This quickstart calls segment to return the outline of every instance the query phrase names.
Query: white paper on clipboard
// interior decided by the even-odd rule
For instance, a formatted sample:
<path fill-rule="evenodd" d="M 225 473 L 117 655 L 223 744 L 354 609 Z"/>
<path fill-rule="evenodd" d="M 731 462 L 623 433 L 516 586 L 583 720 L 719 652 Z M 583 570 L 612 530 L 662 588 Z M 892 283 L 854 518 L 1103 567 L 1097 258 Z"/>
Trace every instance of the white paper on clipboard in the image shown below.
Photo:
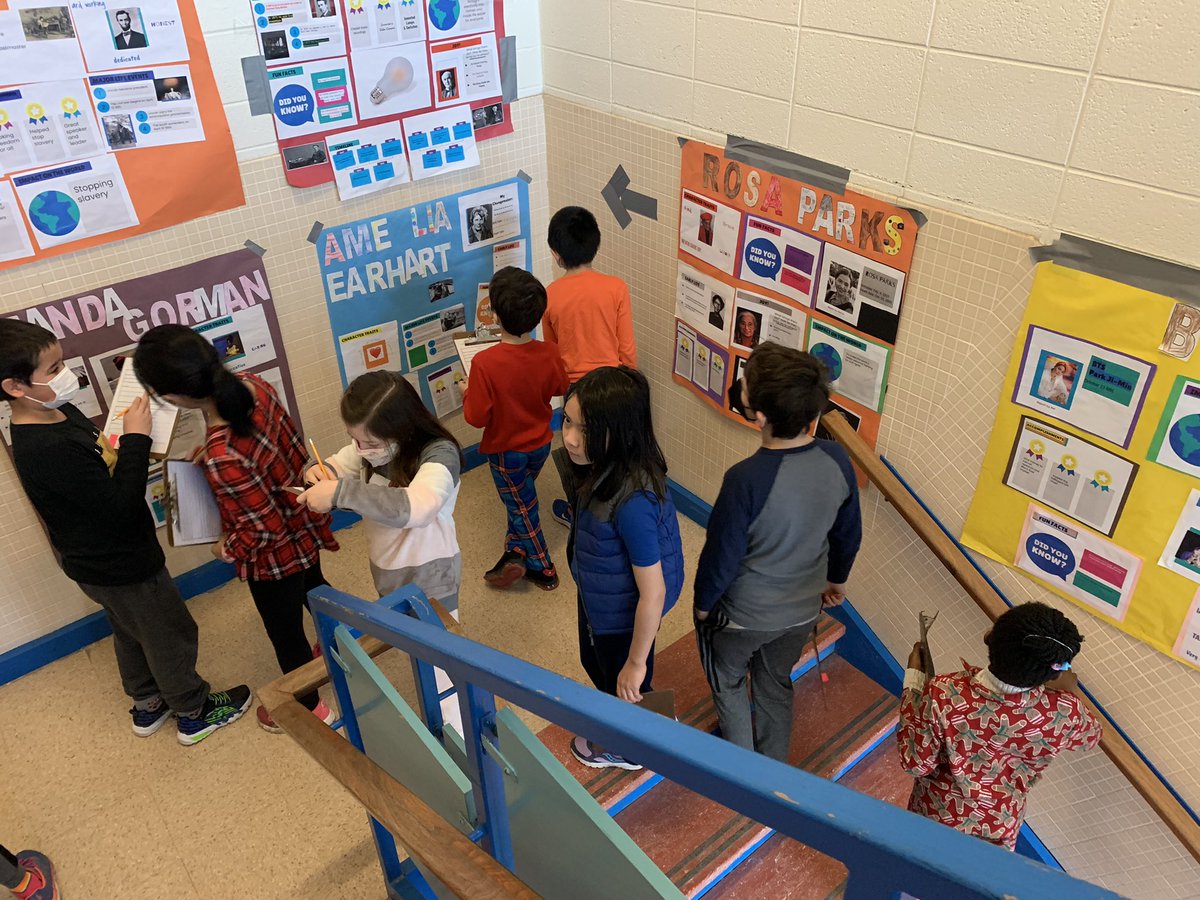
<path fill-rule="evenodd" d="M 193 462 L 182 460 L 166 460 L 164 464 L 164 474 L 167 484 L 168 516 L 167 520 L 169 544 L 174 547 L 213 543 L 221 539 L 222 532 L 219 509 L 203 468 Z"/>
<path fill-rule="evenodd" d="M 477 337 L 475 333 L 460 333 L 453 336 L 455 347 L 461 361 L 464 373 L 469 382 L 471 362 L 476 355 L 486 349 L 498 345 L 500 341 L 499 337 L 484 334 Z"/>

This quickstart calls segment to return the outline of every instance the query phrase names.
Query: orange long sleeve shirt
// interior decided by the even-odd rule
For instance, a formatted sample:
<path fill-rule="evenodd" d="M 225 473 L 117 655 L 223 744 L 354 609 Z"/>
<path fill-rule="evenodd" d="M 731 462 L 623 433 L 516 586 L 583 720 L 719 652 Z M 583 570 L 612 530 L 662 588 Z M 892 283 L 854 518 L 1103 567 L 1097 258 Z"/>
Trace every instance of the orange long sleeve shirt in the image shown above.
<path fill-rule="evenodd" d="M 557 343 L 571 384 L 595 368 L 618 365 L 638 366 L 629 289 L 622 279 L 590 269 L 584 269 L 555 280 L 547 287 L 548 303 L 542 322 L 546 341 Z"/>

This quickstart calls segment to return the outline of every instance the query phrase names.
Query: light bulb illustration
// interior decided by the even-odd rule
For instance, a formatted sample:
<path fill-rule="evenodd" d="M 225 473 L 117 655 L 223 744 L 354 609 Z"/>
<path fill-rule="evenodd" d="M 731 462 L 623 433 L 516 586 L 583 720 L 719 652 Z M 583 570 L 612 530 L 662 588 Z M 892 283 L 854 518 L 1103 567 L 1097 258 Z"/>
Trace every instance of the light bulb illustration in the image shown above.
<path fill-rule="evenodd" d="M 386 65 L 381 76 L 376 85 L 371 91 L 369 96 L 372 103 L 381 104 L 395 94 L 405 91 L 412 85 L 414 77 L 414 70 L 411 62 L 403 56 L 392 58 Z"/>

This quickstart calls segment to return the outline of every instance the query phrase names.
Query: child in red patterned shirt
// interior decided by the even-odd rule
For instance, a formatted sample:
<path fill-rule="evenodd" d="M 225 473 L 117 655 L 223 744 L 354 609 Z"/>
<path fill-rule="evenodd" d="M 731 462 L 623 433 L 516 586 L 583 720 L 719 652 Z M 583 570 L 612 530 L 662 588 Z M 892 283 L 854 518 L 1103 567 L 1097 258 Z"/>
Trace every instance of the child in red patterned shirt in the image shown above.
<path fill-rule="evenodd" d="M 914 646 L 905 676 L 897 741 L 903 768 L 916 778 L 908 806 L 909 810 L 1012 850 L 1023 822 L 1028 793 L 1056 755 L 1069 750 L 1092 749 L 1099 743 L 1102 727 L 1078 693 L 1076 675 L 1069 669 L 1084 640 L 1073 623 L 1057 610 L 1042 603 L 1028 603 L 1014 607 L 999 617 L 984 638 L 990 660 L 986 670 L 963 664 L 963 671 L 935 677 L 926 684 L 922 643 Z"/>

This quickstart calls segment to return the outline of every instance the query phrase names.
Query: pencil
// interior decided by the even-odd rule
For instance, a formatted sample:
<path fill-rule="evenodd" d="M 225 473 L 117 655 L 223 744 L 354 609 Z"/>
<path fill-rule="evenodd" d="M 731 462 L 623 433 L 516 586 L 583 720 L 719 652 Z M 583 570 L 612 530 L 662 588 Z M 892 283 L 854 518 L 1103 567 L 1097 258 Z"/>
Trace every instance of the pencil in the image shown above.
<path fill-rule="evenodd" d="M 325 465 L 314 441 L 310 438 L 309 443 L 317 463 L 321 470 L 323 475 L 327 478 L 331 478 L 329 471 Z"/>

